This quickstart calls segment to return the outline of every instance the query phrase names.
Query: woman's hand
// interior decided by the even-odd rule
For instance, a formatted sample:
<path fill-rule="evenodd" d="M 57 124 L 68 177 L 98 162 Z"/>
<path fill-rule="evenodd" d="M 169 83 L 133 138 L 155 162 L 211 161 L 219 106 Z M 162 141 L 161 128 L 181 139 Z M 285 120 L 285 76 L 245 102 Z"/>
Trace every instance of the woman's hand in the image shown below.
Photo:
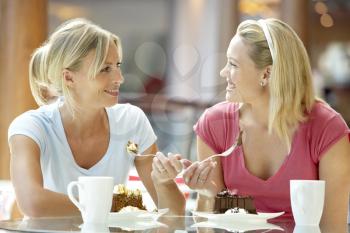
<path fill-rule="evenodd" d="M 157 152 L 155 157 L 153 158 L 152 169 L 152 178 L 155 183 L 160 184 L 166 184 L 172 182 L 173 182 L 176 177 L 183 169 L 184 168 L 188 167 L 191 163 L 191 161 L 182 158 L 180 154 L 173 154 L 169 153 L 167 158 L 162 152 Z"/>
<path fill-rule="evenodd" d="M 185 159 L 181 159 L 181 155 L 177 154 L 169 154 L 167 158 L 164 154 L 158 151 L 153 159 L 151 176 L 158 196 L 157 208 L 169 208 L 168 214 L 181 215 L 185 213 L 186 202 L 183 194 L 179 188 L 174 180 L 178 174 L 182 171 L 183 167 L 188 167 L 191 163 L 190 161 Z"/>
<path fill-rule="evenodd" d="M 212 177 L 213 171 L 217 164 L 217 162 L 209 159 L 207 159 L 200 162 L 196 162 L 194 163 L 186 169 L 185 170 L 183 176 L 185 183 L 188 187 L 196 191 L 200 194 L 207 197 L 212 197 L 216 195 L 217 193 L 217 186 L 213 181 Z"/>

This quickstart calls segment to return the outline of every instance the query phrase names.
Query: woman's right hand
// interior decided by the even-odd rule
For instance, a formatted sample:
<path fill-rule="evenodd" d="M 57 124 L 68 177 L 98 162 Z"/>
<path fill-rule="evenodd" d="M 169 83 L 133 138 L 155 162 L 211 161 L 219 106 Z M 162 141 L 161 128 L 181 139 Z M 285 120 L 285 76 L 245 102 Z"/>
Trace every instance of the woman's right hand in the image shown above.
<path fill-rule="evenodd" d="M 214 197 L 217 193 L 217 185 L 213 181 L 212 177 L 215 166 L 216 168 L 217 162 L 211 159 L 207 159 L 200 162 L 196 162 L 187 168 L 185 170 L 183 174 L 184 181 L 187 186 L 192 189 L 196 191 L 201 195 L 208 197 Z"/>
<path fill-rule="evenodd" d="M 186 159 L 182 159 L 182 156 L 179 154 L 175 154 L 169 153 L 167 158 L 163 153 L 159 152 L 158 151 L 153 159 L 152 168 L 152 178 L 155 183 L 160 184 L 165 184 L 173 182 L 174 180 L 181 171 L 185 168 L 191 165 L 191 161 L 190 161 Z"/>

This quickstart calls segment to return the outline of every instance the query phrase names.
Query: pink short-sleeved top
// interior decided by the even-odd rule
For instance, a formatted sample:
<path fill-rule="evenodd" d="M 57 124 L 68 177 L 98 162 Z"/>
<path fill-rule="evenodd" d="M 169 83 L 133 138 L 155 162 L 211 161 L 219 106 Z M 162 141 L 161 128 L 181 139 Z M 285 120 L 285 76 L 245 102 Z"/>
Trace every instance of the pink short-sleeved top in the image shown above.
<path fill-rule="evenodd" d="M 256 207 L 259 212 L 276 212 L 285 211 L 284 217 L 292 217 L 290 198 L 290 190 L 289 181 L 293 179 L 307 179 L 314 180 L 318 179 L 318 164 L 323 154 L 334 144 L 341 138 L 348 134 L 350 139 L 350 130 L 341 116 L 326 104 L 320 102 L 316 102 L 306 122 L 301 123 L 293 137 L 291 151 L 286 157 L 283 163 L 276 173 L 266 180 L 261 179 L 253 175 L 246 169 L 243 152 L 241 147 L 235 150 L 232 155 L 221 159 L 224 181 L 225 186 L 230 190 L 237 190 L 238 194 L 250 195 L 254 197 Z M 236 103 L 222 102 L 206 110 L 194 127 L 195 133 L 216 153 L 221 153 L 230 147 L 234 142 L 238 135 L 239 129 L 239 105 Z"/>

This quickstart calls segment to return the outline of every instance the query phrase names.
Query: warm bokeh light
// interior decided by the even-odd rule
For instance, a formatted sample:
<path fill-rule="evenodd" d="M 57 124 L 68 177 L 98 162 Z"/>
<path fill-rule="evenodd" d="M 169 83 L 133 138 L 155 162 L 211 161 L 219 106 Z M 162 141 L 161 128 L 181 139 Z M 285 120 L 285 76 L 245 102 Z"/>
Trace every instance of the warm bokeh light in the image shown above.
<path fill-rule="evenodd" d="M 84 17 L 86 17 L 88 14 L 87 10 L 84 8 L 78 5 L 69 4 L 59 3 L 52 3 L 48 6 L 50 6 L 49 11 L 50 15 L 54 16 L 58 18 L 62 21 L 73 18 Z"/>
<path fill-rule="evenodd" d="M 323 2 L 319 1 L 315 4 L 314 8 L 317 13 L 321 15 L 326 14 L 328 12 L 328 8 L 326 4 Z"/>
<path fill-rule="evenodd" d="M 327 27 L 332 27 L 334 24 L 333 18 L 328 14 L 323 14 L 320 18 L 320 22 L 322 26 Z"/>
<path fill-rule="evenodd" d="M 279 9 L 280 4 L 280 0 L 240 0 L 239 3 L 239 8 L 242 14 L 245 14 L 250 16 L 259 15 L 262 17 L 272 17 L 279 18 L 279 14 L 275 14 L 279 11 L 275 9 Z"/>

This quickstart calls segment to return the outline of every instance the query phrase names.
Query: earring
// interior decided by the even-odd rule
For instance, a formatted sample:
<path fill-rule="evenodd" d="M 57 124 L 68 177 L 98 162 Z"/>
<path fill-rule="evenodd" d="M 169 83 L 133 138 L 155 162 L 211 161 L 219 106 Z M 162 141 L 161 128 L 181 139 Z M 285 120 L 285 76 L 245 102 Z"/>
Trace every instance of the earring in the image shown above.
<path fill-rule="evenodd" d="M 260 86 L 263 87 L 265 86 L 265 82 L 264 81 L 260 81 Z"/>

